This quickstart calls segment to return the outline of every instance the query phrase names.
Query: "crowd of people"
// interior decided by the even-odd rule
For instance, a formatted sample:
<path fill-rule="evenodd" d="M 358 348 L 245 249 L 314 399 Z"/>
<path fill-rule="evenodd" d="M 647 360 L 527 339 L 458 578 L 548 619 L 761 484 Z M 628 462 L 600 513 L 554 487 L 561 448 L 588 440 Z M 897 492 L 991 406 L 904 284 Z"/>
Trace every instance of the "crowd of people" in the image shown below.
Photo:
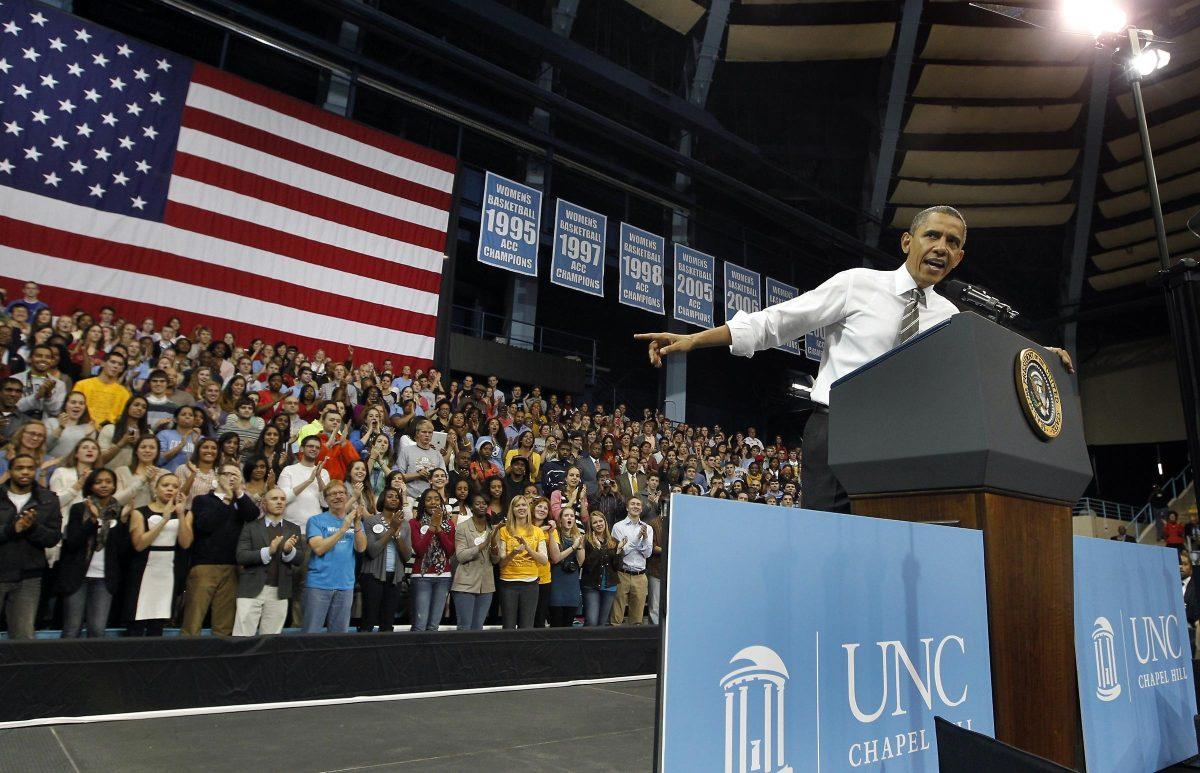
<path fill-rule="evenodd" d="M 358 631 L 434 630 L 451 621 L 460 629 L 479 629 L 493 621 L 509 628 L 658 624 L 661 574 L 672 492 L 799 508 L 801 449 L 764 441 L 752 426 L 742 433 L 669 421 L 661 412 L 592 404 L 530 386 L 381 362 L 334 361 L 321 350 L 306 354 L 286 342 L 240 341 L 200 323 L 185 331 L 180 318 L 128 320 L 110 306 L 95 310 L 50 309 L 35 282 L 26 282 L 0 323 L 0 602 L 9 639 L 33 638 L 37 629 L 61 626 L 62 637 L 101 636 L 114 624 L 131 636 L 156 636 L 174 622 L 183 634 L 253 635 L 278 633 L 289 624 L 306 632 L 347 631 L 355 618 Z"/>

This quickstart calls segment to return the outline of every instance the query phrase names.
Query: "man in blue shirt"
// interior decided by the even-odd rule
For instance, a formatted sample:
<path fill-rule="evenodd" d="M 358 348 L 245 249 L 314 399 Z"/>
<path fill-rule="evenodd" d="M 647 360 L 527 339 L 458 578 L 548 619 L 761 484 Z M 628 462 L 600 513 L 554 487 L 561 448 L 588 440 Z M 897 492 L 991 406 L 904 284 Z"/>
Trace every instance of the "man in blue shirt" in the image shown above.
<path fill-rule="evenodd" d="M 46 303 L 38 299 L 40 289 L 38 283 L 31 281 L 27 281 L 24 285 L 23 289 L 24 297 L 11 302 L 4 308 L 7 313 L 11 314 L 13 308 L 19 306 L 26 308 L 28 312 L 30 321 L 32 321 L 37 312 L 44 308 L 48 308 Z"/>
<path fill-rule="evenodd" d="M 324 494 L 329 509 L 309 519 L 306 525 L 306 538 L 312 553 L 308 566 L 303 599 L 303 633 L 313 633 L 325 628 L 330 632 L 347 632 L 349 625 L 355 580 L 354 573 L 354 552 L 362 553 L 366 550 L 367 542 L 362 522 L 364 513 L 361 505 L 351 506 L 345 483 L 334 479 L 325 487 Z"/>

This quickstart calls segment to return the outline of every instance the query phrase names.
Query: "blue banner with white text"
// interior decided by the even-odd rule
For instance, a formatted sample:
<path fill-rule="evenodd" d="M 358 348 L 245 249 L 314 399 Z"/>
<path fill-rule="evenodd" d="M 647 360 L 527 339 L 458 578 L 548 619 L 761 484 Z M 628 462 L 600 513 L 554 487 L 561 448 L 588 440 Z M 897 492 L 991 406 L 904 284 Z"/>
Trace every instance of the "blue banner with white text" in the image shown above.
<path fill-rule="evenodd" d="M 674 244 L 674 319 L 703 328 L 714 327 L 714 296 L 716 259 L 712 256 L 679 244 Z"/>
<path fill-rule="evenodd" d="M 648 232 L 625 223 L 621 223 L 619 245 L 619 264 L 620 270 L 619 303 L 657 314 L 665 314 L 664 289 L 665 255 L 665 238 Z"/>
<path fill-rule="evenodd" d="M 806 333 L 804 337 L 805 349 L 805 354 L 808 359 L 820 363 L 825 350 L 825 343 L 824 328 L 819 328 L 818 330 Z"/>
<path fill-rule="evenodd" d="M 1197 712 L 1191 646 L 1185 610 L 1183 581 L 1177 551 L 1169 548 L 1076 536 L 1073 543 L 1075 648 L 1087 773 L 1130 773 L 1162 769 L 1197 754 L 1197 741 L 1193 718 Z"/>
<path fill-rule="evenodd" d="M 660 769 L 666 771 L 868 771 L 894 773 L 925 773 L 938 770 L 934 715 L 989 736 L 994 732 L 982 535 L 979 531 L 678 495 L 672 497 L 667 569 Z M 714 571 L 714 559 L 735 573 Z"/>
<path fill-rule="evenodd" d="M 765 281 L 765 305 L 770 306 L 778 304 L 796 297 L 799 293 L 797 288 L 768 276 Z M 800 339 L 783 344 L 775 348 L 796 355 L 801 355 Z"/>
<path fill-rule="evenodd" d="M 726 261 L 723 265 L 724 271 L 724 296 L 725 320 L 729 321 L 739 310 L 750 314 L 762 309 L 761 278 L 759 273 Z"/>
<path fill-rule="evenodd" d="M 551 268 L 551 282 L 592 295 L 602 297 L 605 265 L 606 216 L 571 203 L 561 198 L 557 200 L 554 239 Z"/>
<path fill-rule="evenodd" d="M 487 171 L 485 178 L 481 212 L 481 228 L 476 259 L 485 264 L 528 276 L 537 276 L 542 193 L 533 188 Z"/>

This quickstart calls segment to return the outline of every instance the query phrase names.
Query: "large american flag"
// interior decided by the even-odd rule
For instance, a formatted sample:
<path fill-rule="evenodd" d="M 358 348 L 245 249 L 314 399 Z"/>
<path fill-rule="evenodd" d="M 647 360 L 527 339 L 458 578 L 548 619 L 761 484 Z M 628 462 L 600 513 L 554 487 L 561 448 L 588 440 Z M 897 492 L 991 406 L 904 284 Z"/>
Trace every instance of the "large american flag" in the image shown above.
<path fill-rule="evenodd" d="M 309 354 L 321 346 L 336 357 L 353 345 L 358 360 L 388 358 L 423 366 L 431 360 L 455 164 L 451 157 L 412 144 L 30 0 L 0 1 L 0 272 L 15 299 L 24 280 L 38 281 L 55 312 L 112 304 L 126 320 L 180 316 L 188 333 L 192 324 L 210 323 L 218 335 L 231 330 L 245 344 L 254 336 L 294 343 Z"/>

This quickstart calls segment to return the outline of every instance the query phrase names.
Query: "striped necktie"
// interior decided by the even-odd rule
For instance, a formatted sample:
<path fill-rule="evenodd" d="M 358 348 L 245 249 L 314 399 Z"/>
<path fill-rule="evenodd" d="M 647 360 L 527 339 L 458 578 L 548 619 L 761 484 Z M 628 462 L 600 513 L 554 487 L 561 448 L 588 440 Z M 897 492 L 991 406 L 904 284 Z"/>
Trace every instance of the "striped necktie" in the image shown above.
<path fill-rule="evenodd" d="M 919 304 L 924 300 L 924 291 L 917 287 L 909 291 L 904 313 L 901 320 L 897 345 L 903 344 L 919 332 L 918 315 Z"/>

